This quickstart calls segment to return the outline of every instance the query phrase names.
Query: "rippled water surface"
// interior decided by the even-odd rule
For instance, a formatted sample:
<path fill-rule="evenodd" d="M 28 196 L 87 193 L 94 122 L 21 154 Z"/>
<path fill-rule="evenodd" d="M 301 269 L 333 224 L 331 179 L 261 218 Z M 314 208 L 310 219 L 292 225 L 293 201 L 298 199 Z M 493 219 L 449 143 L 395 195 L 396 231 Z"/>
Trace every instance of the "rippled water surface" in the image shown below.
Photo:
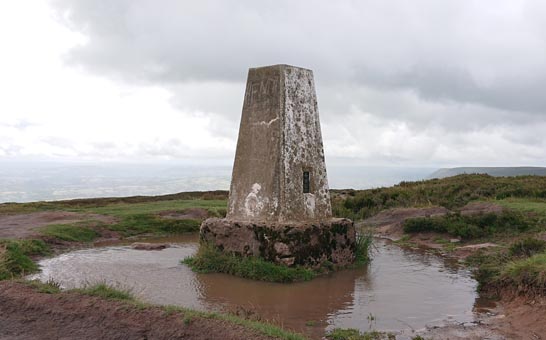
<path fill-rule="evenodd" d="M 477 297 L 475 292 L 476 282 L 472 279 L 468 270 L 462 269 L 454 263 L 434 255 L 402 248 L 377 239 L 375 256 L 369 267 L 355 270 L 345 270 L 307 282 L 291 284 L 280 284 L 252 281 L 221 274 L 195 274 L 179 261 L 185 257 L 193 254 L 197 249 L 197 234 L 176 238 L 155 240 L 172 243 L 171 247 L 160 251 L 145 251 L 132 249 L 128 246 L 109 246 L 71 252 L 39 262 L 43 272 L 34 276 L 44 281 L 52 278 L 66 288 L 73 288 L 97 282 L 103 282 L 130 288 L 137 297 L 150 303 L 178 305 L 205 310 L 235 311 L 240 310 L 253 311 L 265 319 L 279 321 L 286 327 L 316 336 L 333 327 L 348 327 L 361 329 L 396 330 L 418 329 L 448 321 L 473 321 L 473 306 Z"/>

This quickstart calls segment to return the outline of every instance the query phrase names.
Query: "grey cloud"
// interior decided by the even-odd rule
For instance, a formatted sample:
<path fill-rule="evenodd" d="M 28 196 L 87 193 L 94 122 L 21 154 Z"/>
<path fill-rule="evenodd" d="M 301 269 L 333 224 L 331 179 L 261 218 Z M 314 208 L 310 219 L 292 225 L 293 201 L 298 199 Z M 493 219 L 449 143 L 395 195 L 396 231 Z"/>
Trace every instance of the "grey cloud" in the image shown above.
<path fill-rule="evenodd" d="M 546 98 L 543 94 L 546 82 L 546 3 L 539 1 L 462 2 L 458 0 L 368 1 L 226 1 L 218 0 L 188 1 L 166 0 L 97 0 L 93 1 L 51 0 L 52 5 L 59 20 L 72 29 L 84 33 L 88 41 L 66 53 L 66 62 L 82 66 L 91 72 L 117 78 L 125 82 L 161 85 L 173 93 L 172 103 L 175 107 L 211 117 L 211 130 L 223 137 L 234 139 L 240 113 L 247 68 L 279 62 L 314 68 L 322 117 L 332 144 L 354 146 L 354 152 L 366 153 L 356 131 L 371 132 L 356 125 L 371 123 L 352 119 L 354 115 L 371 115 L 378 133 L 388 132 L 391 125 L 406 124 L 410 138 L 440 145 L 460 157 L 457 148 L 477 157 L 487 149 L 471 148 L 473 134 L 481 136 L 483 144 L 499 128 L 504 129 L 508 125 L 518 126 L 521 136 L 534 134 L 546 115 Z M 504 133 L 502 141 L 507 149 L 505 154 L 524 154 L 544 156 L 532 143 L 537 139 Z M 414 157 L 434 157 L 434 151 L 423 147 L 413 154 L 402 147 L 369 156 L 403 162 Z M 345 122 L 345 129 L 338 128 L 340 117 Z"/>
<path fill-rule="evenodd" d="M 520 2 L 517 7 L 510 1 L 499 1 L 497 11 L 492 11 L 488 3 L 462 3 L 458 1 L 418 1 L 410 3 L 391 1 L 338 2 L 294 1 L 240 1 L 236 2 L 216 1 L 184 2 L 169 0 L 159 2 L 150 0 L 88 1 L 57 0 L 52 2 L 60 20 L 73 29 L 81 32 L 89 38 L 87 43 L 70 51 L 66 61 L 84 66 L 92 71 L 128 80 L 165 84 L 176 84 L 194 81 L 219 81 L 244 83 L 247 67 L 276 63 L 289 63 L 314 68 L 323 84 L 346 83 L 364 86 L 409 88 L 415 90 L 424 100 L 476 103 L 504 110 L 546 112 L 546 99 L 541 93 L 546 84 L 546 39 L 538 13 L 546 13 L 545 7 L 534 1 Z M 496 35 L 506 34 L 504 40 Z"/>
<path fill-rule="evenodd" d="M 407 71 L 393 75 L 378 75 L 371 72 L 365 72 L 361 79 L 368 79 L 368 82 L 383 88 L 402 88 L 413 89 L 423 99 L 429 101 L 464 103 L 474 103 L 499 109 L 505 110 L 546 114 L 546 99 L 543 89 L 546 85 L 546 69 L 539 70 L 539 74 L 526 77 L 504 76 L 501 69 L 498 77 L 493 83 L 481 85 L 477 79 L 466 69 L 444 66 L 417 65 Z"/>

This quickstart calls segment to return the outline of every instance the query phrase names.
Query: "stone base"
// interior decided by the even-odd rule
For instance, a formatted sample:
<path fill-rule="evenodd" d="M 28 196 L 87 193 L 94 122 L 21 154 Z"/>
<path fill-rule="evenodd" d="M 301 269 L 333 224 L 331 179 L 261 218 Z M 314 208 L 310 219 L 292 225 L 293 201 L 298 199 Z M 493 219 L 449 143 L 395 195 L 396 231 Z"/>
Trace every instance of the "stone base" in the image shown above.
<path fill-rule="evenodd" d="M 315 268 L 319 267 L 328 261 L 336 267 L 346 266 L 354 262 L 356 246 L 356 234 L 353 222 L 347 219 L 334 218 L 323 221 L 311 222 L 296 222 L 272 223 L 235 221 L 226 219 L 210 218 L 202 223 L 200 230 L 200 239 L 212 244 L 222 251 L 236 254 L 242 256 L 258 256 L 266 260 L 289 266 L 300 265 Z"/>

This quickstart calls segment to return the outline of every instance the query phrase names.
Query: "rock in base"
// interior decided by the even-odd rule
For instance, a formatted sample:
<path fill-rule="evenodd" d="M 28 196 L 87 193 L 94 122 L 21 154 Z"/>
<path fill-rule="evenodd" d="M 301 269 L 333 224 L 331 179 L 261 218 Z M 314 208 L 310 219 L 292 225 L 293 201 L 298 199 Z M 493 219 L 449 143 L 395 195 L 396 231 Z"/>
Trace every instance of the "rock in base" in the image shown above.
<path fill-rule="evenodd" d="M 211 218 L 204 221 L 201 226 L 200 233 L 201 240 L 212 244 L 219 249 L 225 252 L 232 253 L 242 256 L 257 256 L 269 261 L 288 266 L 299 265 L 314 268 L 319 267 L 327 262 L 332 263 L 336 267 L 344 267 L 354 262 L 356 246 L 356 234 L 353 222 L 347 219 L 333 218 L 322 221 L 306 222 L 276 222 L 276 223 L 237 221 L 226 219 Z"/>

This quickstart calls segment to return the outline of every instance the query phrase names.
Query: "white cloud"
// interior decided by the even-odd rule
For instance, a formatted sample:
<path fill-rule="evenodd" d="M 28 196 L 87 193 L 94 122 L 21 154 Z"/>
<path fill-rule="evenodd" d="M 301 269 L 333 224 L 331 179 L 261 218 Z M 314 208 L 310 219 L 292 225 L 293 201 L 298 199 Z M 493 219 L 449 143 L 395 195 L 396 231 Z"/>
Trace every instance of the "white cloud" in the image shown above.
<path fill-rule="evenodd" d="M 83 70 L 65 65 L 62 60 L 64 53 L 84 40 L 53 20 L 47 7 L 41 5 L 28 12 L 28 7 L 35 2 L 24 1 L 4 5 L 0 10 L 0 21 L 3 27 L 0 31 L 0 39 L 9 42 L 3 46 L 1 67 L 0 92 L 5 94 L 0 102 L 0 155 L 14 157 L 49 157 L 111 159 L 115 160 L 157 158 L 224 157 L 232 152 L 234 145 L 232 140 L 219 136 L 213 136 L 210 130 L 211 118 L 194 105 L 186 110 L 178 110 L 171 105 L 172 93 L 157 85 L 133 86 L 90 74 Z"/>
<path fill-rule="evenodd" d="M 546 125 L 546 97 L 541 94 L 546 83 L 546 41 L 545 6 L 540 1 L 497 1 L 494 6 L 486 2 L 436 1 L 312 1 L 206 1 L 194 2 L 137 0 L 55 1 L 43 2 L 25 0 L 0 4 L 0 39 L 3 43 L 0 67 L 0 158 L 53 157 L 99 160 L 148 160 L 222 158 L 230 164 L 234 153 L 247 68 L 275 63 L 285 63 L 314 68 L 327 157 L 360 158 L 364 163 L 378 165 L 544 165 L 546 145 L 541 137 Z"/>

